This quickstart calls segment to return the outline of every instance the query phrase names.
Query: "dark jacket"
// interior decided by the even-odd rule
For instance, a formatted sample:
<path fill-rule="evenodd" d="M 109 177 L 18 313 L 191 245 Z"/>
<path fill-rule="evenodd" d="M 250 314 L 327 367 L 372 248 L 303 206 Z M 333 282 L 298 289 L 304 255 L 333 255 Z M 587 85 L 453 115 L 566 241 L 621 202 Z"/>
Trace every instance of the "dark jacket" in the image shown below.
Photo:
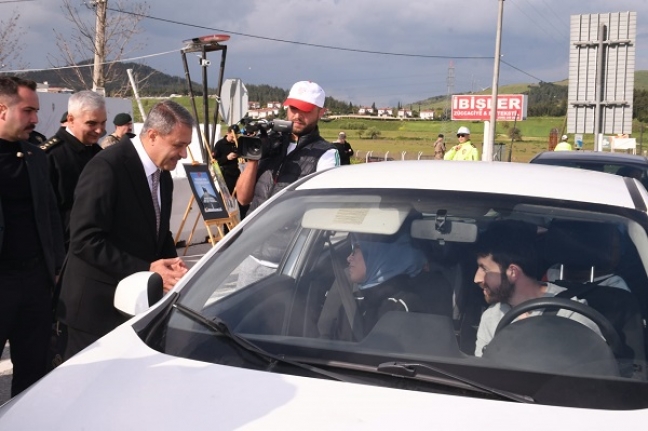
<path fill-rule="evenodd" d="M 64 230 L 64 236 L 67 244 L 70 236 L 69 227 L 70 215 L 74 198 L 74 192 L 81 173 L 86 165 L 102 148 L 96 144 L 89 146 L 82 144 L 79 140 L 61 127 L 55 135 L 39 147 L 47 153 L 50 172 L 50 180 L 56 196 L 61 220 Z"/>
<path fill-rule="evenodd" d="M 60 313 L 62 320 L 71 327 L 100 337 L 128 319 L 113 307 L 113 296 L 118 282 L 127 276 L 140 271 L 148 271 L 153 261 L 177 256 L 173 238 L 169 228 L 173 190 L 173 182 L 169 171 L 163 171 L 160 178 L 161 213 L 159 235 L 156 231 L 156 219 L 148 181 L 141 161 L 135 148 L 128 137 L 124 138 L 109 150 L 102 152 L 90 161 L 81 175 L 77 189 L 76 200 L 71 213 L 70 227 L 71 237 L 67 263 L 63 276 Z"/>
<path fill-rule="evenodd" d="M 350 158 L 353 156 L 354 152 L 349 142 L 340 143 L 342 142 L 335 142 L 334 144 L 338 151 L 340 158 L 340 165 L 350 165 Z"/>
<path fill-rule="evenodd" d="M 258 170 L 253 200 L 248 211 L 251 212 L 269 198 L 300 178 L 316 172 L 318 162 L 322 155 L 335 147 L 321 137 L 317 128 L 312 133 L 300 137 L 297 143 L 297 147 L 290 154 L 286 154 L 289 142 L 283 142 L 280 151 L 275 155 L 260 160 Z"/>
<path fill-rule="evenodd" d="M 25 160 L 29 177 L 35 219 L 43 257 L 48 273 L 51 277 L 52 285 L 54 287 L 55 275 L 61 268 L 65 255 L 63 244 L 63 235 L 54 194 L 48 180 L 48 168 L 45 154 L 37 147 L 23 140 L 20 144 Z M 2 209 L 2 201 L 0 197 L 0 250 L 2 249 L 4 233 L 5 221 Z"/>
<path fill-rule="evenodd" d="M 424 271 L 412 278 L 404 274 L 398 275 L 376 286 L 353 292 L 362 324 L 363 337 L 369 334 L 381 317 L 390 311 L 413 312 L 452 316 L 452 288 L 445 278 L 438 272 Z M 342 340 L 353 340 L 352 332 L 338 293 L 331 290 L 328 295 L 334 294 L 330 297 L 332 307 L 338 307 L 332 318 L 328 317 L 326 323 L 318 323 L 321 337 Z"/>
<path fill-rule="evenodd" d="M 236 183 L 241 173 L 238 162 L 238 157 L 230 160 L 226 157 L 233 152 L 238 154 L 238 150 L 235 144 L 228 141 L 226 137 L 218 140 L 214 146 L 214 153 L 213 155 L 219 166 L 230 194 L 233 193 Z"/>

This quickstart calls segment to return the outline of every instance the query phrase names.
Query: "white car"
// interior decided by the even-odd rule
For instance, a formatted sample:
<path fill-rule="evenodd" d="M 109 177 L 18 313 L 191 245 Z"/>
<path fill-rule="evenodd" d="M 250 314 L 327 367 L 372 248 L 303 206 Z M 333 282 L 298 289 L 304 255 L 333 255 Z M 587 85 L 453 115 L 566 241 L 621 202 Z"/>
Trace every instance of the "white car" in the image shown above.
<path fill-rule="evenodd" d="M 646 311 L 648 307 L 648 193 L 635 179 L 558 167 L 494 162 L 396 161 L 348 166 L 317 173 L 288 187 L 249 216 L 198 262 L 172 291 L 149 308 L 148 299 L 159 278 L 153 273 L 138 273 L 120 282 L 115 295 L 115 307 L 136 317 L 109 333 L 0 408 L 0 430 L 294 430 L 397 429 L 474 430 L 585 430 L 640 429 L 648 423 L 648 383 L 646 379 Z M 577 300 L 549 297 L 521 304 L 506 314 L 482 356 L 475 356 L 477 327 L 486 305 L 482 290 L 473 282 L 477 266 L 474 245 L 495 221 L 518 220 L 533 228 L 539 279 L 558 272 L 569 289 L 587 286 Z M 596 330 L 551 311 L 557 307 L 584 314 Z M 369 272 L 384 280 L 399 280 L 378 296 L 369 280 Z M 378 243 L 390 256 L 376 268 L 368 250 Z M 596 283 L 565 279 L 576 267 L 586 269 Z M 624 281 L 626 289 L 601 284 L 601 271 Z M 364 255 L 365 278 L 356 275 L 358 246 Z M 532 317 L 515 320 L 521 313 Z"/>

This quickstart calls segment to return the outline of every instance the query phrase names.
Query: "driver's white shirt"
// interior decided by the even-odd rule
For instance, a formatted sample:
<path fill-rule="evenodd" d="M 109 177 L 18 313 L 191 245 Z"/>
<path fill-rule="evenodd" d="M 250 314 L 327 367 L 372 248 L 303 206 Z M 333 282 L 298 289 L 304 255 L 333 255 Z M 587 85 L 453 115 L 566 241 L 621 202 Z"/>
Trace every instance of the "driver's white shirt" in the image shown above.
<path fill-rule="evenodd" d="M 505 314 L 512 308 L 508 303 L 499 303 L 493 304 L 482 314 L 477 333 L 475 356 L 481 357 L 485 346 L 489 344 L 493 338 L 498 324 Z M 560 309 L 556 315 L 574 320 L 585 325 L 600 335 L 602 335 L 597 325 L 589 319 L 576 312 L 568 310 Z M 552 297 L 567 289 L 551 283 L 546 283 L 547 287 L 543 297 Z M 542 310 L 536 310 L 529 313 L 530 316 L 538 315 L 542 314 Z M 588 303 L 584 300 L 580 300 L 576 298 L 571 299 L 586 304 Z"/>

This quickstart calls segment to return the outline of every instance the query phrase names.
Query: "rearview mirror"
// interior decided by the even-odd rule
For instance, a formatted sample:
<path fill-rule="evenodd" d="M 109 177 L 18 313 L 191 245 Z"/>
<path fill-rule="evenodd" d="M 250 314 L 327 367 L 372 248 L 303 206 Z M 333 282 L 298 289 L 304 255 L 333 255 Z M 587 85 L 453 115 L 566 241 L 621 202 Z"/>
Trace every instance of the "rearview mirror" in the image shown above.
<path fill-rule="evenodd" d="M 431 240 L 439 240 L 451 242 L 457 242 L 472 243 L 476 241 L 478 232 L 476 224 L 447 219 L 443 233 L 437 229 L 437 221 L 434 219 L 419 219 L 412 221 L 411 232 L 411 236 L 415 238 Z"/>

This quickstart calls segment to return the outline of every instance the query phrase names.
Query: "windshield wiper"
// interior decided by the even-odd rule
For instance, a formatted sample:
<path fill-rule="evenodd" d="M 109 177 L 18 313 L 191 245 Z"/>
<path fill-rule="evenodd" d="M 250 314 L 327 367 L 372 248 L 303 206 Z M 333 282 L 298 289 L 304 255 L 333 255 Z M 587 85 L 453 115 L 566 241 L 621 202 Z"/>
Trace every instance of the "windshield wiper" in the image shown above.
<path fill-rule="evenodd" d="M 521 403 L 536 403 L 532 397 L 494 388 L 454 374 L 437 367 L 421 363 L 390 362 L 386 362 L 378 365 L 377 370 L 382 372 L 409 377 L 415 377 L 418 373 L 418 369 L 426 369 L 442 375 L 443 376 L 465 384 L 473 388 L 502 397 L 502 398 Z"/>
<path fill-rule="evenodd" d="M 238 335 L 232 332 L 226 322 L 216 317 L 212 319 L 208 319 L 198 312 L 181 304 L 177 303 L 172 306 L 186 316 L 214 332 L 222 335 L 233 341 L 236 345 L 254 354 L 258 357 L 268 362 L 270 370 L 278 363 L 282 363 L 307 370 L 315 374 L 327 377 L 333 380 L 355 383 L 361 383 L 361 381 L 306 364 L 288 359 L 280 355 L 273 354 L 264 350 L 245 338 Z"/>

